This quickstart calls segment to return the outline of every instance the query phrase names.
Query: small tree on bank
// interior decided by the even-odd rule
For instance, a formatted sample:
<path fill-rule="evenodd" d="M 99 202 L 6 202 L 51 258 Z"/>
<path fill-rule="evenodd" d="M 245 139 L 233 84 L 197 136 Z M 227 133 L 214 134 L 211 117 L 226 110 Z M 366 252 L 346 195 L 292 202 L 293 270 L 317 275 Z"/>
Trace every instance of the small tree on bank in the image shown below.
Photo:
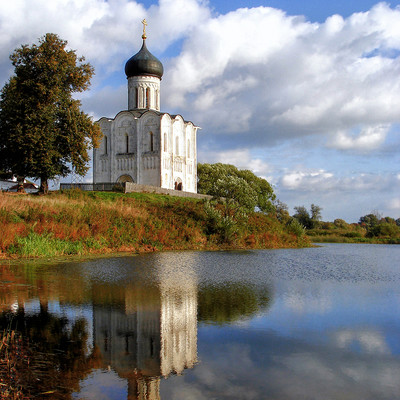
<path fill-rule="evenodd" d="M 205 210 L 209 219 L 209 226 L 210 230 L 221 235 L 224 242 L 229 242 L 238 231 L 241 223 L 245 221 L 248 214 L 252 213 L 257 209 L 266 213 L 275 209 L 272 203 L 275 199 L 275 195 L 271 186 L 266 180 L 258 177 L 248 170 L 239 170 L 235 166 L 227 164 L 218 163 L 214 164 L 198 164 L 197 172 L 198 174 L 198 193 L 207 194 L 213 196 L 215 201 L 219 203 L 218 208 L 212 207 L 210 203 L 206 203 Z"/>
<path fill-rule="evenodd" d="M 60 176 L 65 176 L 73 171 L 82 176 L 87 172 L 89 159 L 88 148 L 97 147 L 101 136 L 100 129 L 89 116 L 80 110 L 81 102 L 71 97 L 75 93 L 87 90 L 94 71 L 90 63 L 84 63 L 84 58 L 77 58 L 75 51 L 66 49 L 67 43 L 54 34 L 48 33 L 39 40 L 39 45 L 25 45 L 15 50 L 10 57 L 15 73 L 2 89 L 0 101 L 0 169 L 18 177 L 19 185 L 25 177 L 33 177 L 41 180 L 40 192 L 48 192 L 48 180 Z"/>

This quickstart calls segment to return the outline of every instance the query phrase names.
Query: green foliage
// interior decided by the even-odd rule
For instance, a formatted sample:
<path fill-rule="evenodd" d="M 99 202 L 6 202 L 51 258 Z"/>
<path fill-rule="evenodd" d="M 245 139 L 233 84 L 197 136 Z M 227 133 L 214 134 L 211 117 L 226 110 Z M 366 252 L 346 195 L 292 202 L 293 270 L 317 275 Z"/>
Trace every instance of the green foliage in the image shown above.
<path fill-rule="evenodd" d="M 321 214 L 322 208 L 317 205 L 313 204 L 311 204 L 311 220 L 314 228 L 315 227 L 319 224 L 319 221 L 321 220 L 322 216 Z"/>
<path fill-rule="evenodd" d="M 41 235 L 32 232 L 27 236 L 18 238 L 15 245 L 10 248 L 10 252 L 21 256 L 40 257 L 52 257 L 58 255 L 62 255 L 81 254 L 83 251 L 83 245 L 79 242 L 73 242 L 54 238 L 51 234 Z"/>
<path fill-rule="evenodd" d="M 397 223 L 397 221 L 390 217 L 381 218 L 379 214 L 376 212 L 361 217 L 359 221 L 360 225 L 365 227 L 367 232 L 365 236 L 372 238 L 383 238 L 400 239 L 400 228 Z"/>
<path fill-rule="evenodd" d="M 291 217 L 290 217 L 287 204 L 284 203 L 279 200 L 276 200 L 274 204 L 277 219 L 281 222 L 286 224 L 290 221 Z"/>
<path fill-rule="evenodd" d="M 298 219 L 294 218 L 291 218 L 287 224 L 287 228 L 288 232 L 292 233 L 298 237 L 300 237 L 304 235 L 306 230 L 304 226 L 300 223 Z"/>
<path fill-rule="evenodd" d="M 204 210 L 207 217 L 207 232 L 210 234 L 215 234 L 220 237 L 222 242 L 228 243 L 232 242 L 235 235 L 239 230 L 240 220 L 236 214 L 236 218 L 229 215 L 225 215 L 214 205 L 210 201 L 206 201 L 204 205 Z"/>
<path fill-rule="evenodd" d="M 297 211 L 296 212 L 293 216 L 294 218 L 298 220 L 300 224 L 304 226 L 307 229 L 312 229 L 317 227 L 321 218 L 321 212 L 322 208 L 316 205 L 312 204 L 311 205 L 311 215 L 304 206 L 298 206 L 293 208 Z"/>
<path fill-rule="evenodd" d="M 220 325 L 233 322 L 254 315 L 262 309 L 267 309 L 271 301 L 272 294 L 267 286 L 263 290 L 259 290 L 249 285 L 234 283 L 229 283 L 221 286 L 207 286 L 200 289 L 198 295 L 198 321 L 206 323 Z"/>
<path fill-rule="evenodd" d="M 335 227 L 341 228 L 345 228 L 349 226 L 348 225 L 343 219 L 335 219 L 333 223 Z"/>
<path fill-rule="evenodd" d="M 214 164 L 198 164 L 197 170 L 198 176 L 198 193 L 207 194 L 219 199 L 224 198 L 231 208 L 242 208 L 248 212 L 252 212 L 256 206 L 261 211 L 267 213 L 275 210 L 272 203 L 276 197 L 270 184 L 264 179 L 258 177 L 248 170 L 238 170 L 235 166 L 227 164 L 218 163 Z"/>
<path fill-rule="evenodd" d="M 379 219 L 377 215 L 372 213 L 361 217 L 360 218 L 359 223 L 367 228 L 368 231 L 372 229 L 379 223 Z"/>
<path fill-rule="evenodd" d="M 39 45 L 25 45 L 15 50 L 10 57 L 15 73 L 5 85 L 2 90 L 0 102 L 0 170 L 6 171 L 23 178 L 29 176 L 42 179 L 42 190 L 47 191 L 47 181 L 58 176 L 65 176 L 73 170 L 83 176 L 87 171 L 89 158 L 88 147 L 97 147 L 101 133 L 100 128 L 92 122 L 91 118 L 80 110 L 80 101 L 73 98 L 73 94 L 87 89 L 93 73 L 91 65 L 83 62 L 85 58 L 77 58 L 74 50 L 66 50 L 67 42 L 60 39 L 57 35 L 48 33 L 39 40 Z"/>
<path fill-rule="evenodd" d="M 294 208 L 296 212 L 293 216 L 299 223 L 307 229 L 312 229 L 312 223 L 310 215 L 306 208 L 303 206 L 296 206 L 298 207 L 294 207 Z"/>
<path fill-rule="evenodd" d="M 345 237 L 350 238 L 361 238 L 362 236 L 363 235 L 359 232 L 351 231 L 353 232 L 346 232 L 344 235 Z"/>
<path fill-rule="evenodd" d="M 347 224 L 343 219 L 335 219 L 333 223 L 326 222 L 322 222 L 317 226 L 312 229 L 308 229 L 306 233 L 312 237 L 312 241 L 317 242 L 332 242 L 355 243 L 400 243 L 400 228 L 397 224 L 396 220 L 390 217 L 386 217 L 382 218 L 377 212 L 374 212 L 361 217 L 358 223 Z"/>
<path fill-rule="evenodd" d="M 377 237 L 400 238 L 400 227 L 395 224 L 396 223 L 389 223 L 384 221 L 386 220 L 383 220 L 376 225 L 372 228 L 368 230 L 367 235 L 367 236 L 372 237 Z"/>
<path fill-rule="evenodd" d="M 274 208 L 272 202 L 276 199 L 272 189 L 267 181 L 254 175 L 250 170 L 238 170 L 235 166 L 226 164 L 216 163 L 218 164 L 198 164 L 198 193 L 207 194 L 213 196 L 214 200 L 214 206 L 209 202 L 205 203 L 205 212 L 208 218 L 207 223 L 209 231 L 218 234 L 221 238 L 223 242 L 230 243 L 243 227 L 246 222 L 248 215 L 254 213 L 256 208 L 265 213 L 271 212 Z"/>

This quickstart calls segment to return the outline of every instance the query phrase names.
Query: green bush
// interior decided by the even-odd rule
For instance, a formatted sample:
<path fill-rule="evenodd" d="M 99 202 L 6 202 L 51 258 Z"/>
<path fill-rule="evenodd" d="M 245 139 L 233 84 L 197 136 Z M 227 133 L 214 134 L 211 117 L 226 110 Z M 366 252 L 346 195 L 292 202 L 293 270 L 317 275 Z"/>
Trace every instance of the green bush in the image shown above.
<path fill-rule="evenodd" d="M 306 228 L 295 218 L 293 218 L 288 222 L 287 227 L 288 232 L 293 234 L 299 237 L 303 236 L 305 234 Z"/>

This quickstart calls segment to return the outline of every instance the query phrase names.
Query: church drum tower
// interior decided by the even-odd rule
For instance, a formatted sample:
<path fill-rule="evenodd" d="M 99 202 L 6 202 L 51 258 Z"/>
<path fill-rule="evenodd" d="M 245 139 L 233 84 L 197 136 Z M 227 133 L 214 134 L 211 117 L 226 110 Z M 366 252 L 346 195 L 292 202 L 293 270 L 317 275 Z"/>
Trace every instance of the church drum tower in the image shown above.
<path fill-rule="evenodd" d="M 181 115 L 171 115 L 160 111 L 160 86 L 163 73 L 163 64 L 147 50 L 145 28 L 147 24 L 143 19 L 143 43 L 139 52 L 126 61 L 125 70 L 128 82 L 128 110 L 121 111 L 113 119 L 104 117 L 98 121 L 103 133 L 103 138 L 99 148 L 94 150 L 93 163 L 93 183 L 101 183 L 129 182 L 196 193 L 197 189 L 197 153 L 196 140 L 198 127 L 191 122 L 185 121 Z"/>

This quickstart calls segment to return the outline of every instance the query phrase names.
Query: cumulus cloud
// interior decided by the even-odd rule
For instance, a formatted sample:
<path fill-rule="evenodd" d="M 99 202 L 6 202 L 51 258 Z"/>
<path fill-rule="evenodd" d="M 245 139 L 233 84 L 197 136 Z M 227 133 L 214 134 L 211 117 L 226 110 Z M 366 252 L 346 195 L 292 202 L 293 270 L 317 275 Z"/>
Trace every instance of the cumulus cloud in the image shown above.
<path fill-rule="evenodd" d="M 378 192 L 393 187 L 397 177 L 392 175 L 368 174 L 359 174 L 351 176 L 340 177 L 331 172 L 320 170 L 297 170 L 284 173 L 279 182 L 279 187 L 288 190 L 292 190 L 308 192 L 328 191 L 343 192 L 349 191 L 352 192 L 356 191 L 361 192 Z"/>
<path fill-rule="evenodd" d="M 396 197 L 398 198 L 393 198 L 388 201 L 387 208 L 392 211 L 394 211 L 398 213 L 400 213 L 400 198 Z"/>
<path fill-rule="evenodd" d="M 334 340 L 339 348 L 350 348 L 351 344 L 357 343 L 361 346 L 364 352 L 370 354 L 389 354 L 391 353 L 390 349 L 387 344 L 384 337 L 380 332 L 368 330 L 350 330 L 348 329 L 346 330 L 339 331 L 334 334 Z"/>
<path fill-rule="evenodd" d="M 311 312 L 315 314 L 325 314 L 332 309 L 333 302 L 330 294 L 324 293 L 318 289 L 316 293 L 314 292 L 310 296 L 310 292 L 305 290 L 300 290 L 297 288 L 288 290 L 285 294 L 284 301 L 285 306 L 292 311 L 297 314 L 303 314 Z"/>
<path fill-rule="evenodd" d="M 257 157 L 253 157 L 249 149 L 242 149 L 240 150 L 232 150 L 217 152 L 213 151 L 205 153 L 202 156 L 203 162 L 211 162 L 209 163 L 217 162 L 234 165 L 241 169 L 248 169 L 255 173 L 258 176 L 260 176 L 270 181 L 274 179 L 271 177 L 272 169 L 265 161 Z"/>
<path fill-rule="evenodd" d="M 341 131 L 337 132 L 336 136 L 331 140 L 331 146 L 339 149 L 348 150 L 353 150 L 367 151 L 375 149 L 379 147 L 384 143 L 387 134 L 390 126 L 384 125 L 379 125 L 377 126 L 368 126 L 363 129 L 359 132 L 354 134 L 350 134 L 345 131 Z"/>
<path fill-rule="evenodd" d="M 123 62 L 139 49 L 142 26 L 140 22 L 144 17 L 150 21 L 148 29 L 148 44 L 157 51 L 163 51 L 175 41 L 189 34 L 193 26 L 201 22 L 209 16 L 210 10 L 202 1 L 192 0 L 160 0 L 158 4 L 147 9 L 138 1 L 120 0 L 55 0 L 50 2 L 45 0 L 17 0 L 12 2 L 0 2 L 0 56 L 3 61 L 0 65 L 0 81 L 4 82 L 11 71 L 9 65 L 8 56 L 14 49 L 22 44 L 31 44 L 46 33 L 51 32 L 58 34 L 62 38 L 68 40 L 70 46 L 76 50 L 79 55 L 83 55 L 95 66 L 97 71 L 104 70 L 109 73 L 118 70 L 123 70 Z"/>
<path fill-rule="evenodd" d="M 265 7 L 242 9 L 212 18 L 194 29 L 186 39 L 181 54 L 171 62 L 171 72 L 166 78 L 168 101 L 171 106 L 183 108 L 188 106 L 196 108 L 200 124 L 206 124 L 220 134 L 237 132 L 236 137 L 225 141 L 229 145 L 241 144 L 250 137 L 259 139 L 251 143 L 270 143 L 289 138 L 317 133 L 327 135 L 330 144 L 340 150 L 356 149 L 369 150 L 379 147 L 385 141 L 385 134 L 391 124 L 399 121 L 400 92 L 399 63 L 400 41 L 400 10 L 390 8 L 386 3 L 380 3 L 367 12 L 354 14 L 345 20 L 339 15 L 330 16 L 323 24 L 311 23 L 299 17 L 288 16 L 280 10 Z M 354 132 L 360 126 L 364 126 L 357 136 L 353 138 Z"/>

